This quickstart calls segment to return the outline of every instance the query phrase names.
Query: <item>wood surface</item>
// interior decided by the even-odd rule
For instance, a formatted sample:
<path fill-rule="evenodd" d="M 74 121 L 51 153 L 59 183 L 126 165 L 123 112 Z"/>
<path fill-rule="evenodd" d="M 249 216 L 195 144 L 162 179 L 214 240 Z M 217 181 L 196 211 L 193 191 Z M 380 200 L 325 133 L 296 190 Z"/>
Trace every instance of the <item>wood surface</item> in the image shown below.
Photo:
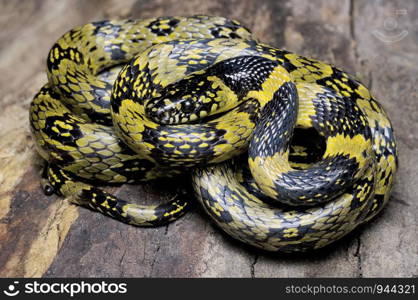
<path fill-rule="evenodd" d="M 263 1 L 239 0 L 137 1 L 100 0 L 88 1 L 14 1 L 0 0 L 0 273 L 1 277 L 230 277 L 385 277 L 389 276 L 404 277 L 418 276 L 417 242 L 418 148 L 418 101 L 417 96 L 418 76 L 418 5 L 416 1 L 368 1 L 364 0 L 330 1 L 273 0 Z M 371 88 L 374 95 L 385 107 L 393 122 L 399 150 L 400 167 L 390 203 L 375 220 L 363 226 L 333 245 L 322 250 L 302 255 L 270 254 L 245 246 L 229 237 L 214 226 L 197 204 L 185 217 L 165 227 L 147 229 L 128 226 L 84 208 L 77 207 L 58 197 L 44 195 L 40 187 L 40 172 L 42 162 L 35 152 L 28 125 L 28 107 L 33 96 L 46 81 L 45 62 L 48 51 L 55 40 L 74 26 L 97 20 L 119 18 L 137 18 L 190 14 L 208 14 L 236 18 L 250 28 L 261 41 L 304 55 L 330 62 L 356 75 Z M 124 186 L 112 189 L 116 194 L 141 203 L 164 201 L 173 197 L 193 198 L 187 177 L 134 186 Z"/>

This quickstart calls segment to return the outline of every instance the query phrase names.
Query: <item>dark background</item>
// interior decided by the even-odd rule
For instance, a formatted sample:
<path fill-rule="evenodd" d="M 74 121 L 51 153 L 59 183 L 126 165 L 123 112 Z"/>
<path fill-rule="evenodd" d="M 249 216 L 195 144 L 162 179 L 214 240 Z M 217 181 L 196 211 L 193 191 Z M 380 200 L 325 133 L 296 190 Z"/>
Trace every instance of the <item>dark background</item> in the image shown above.
<path fill-rule="evenodd" d="M 416 1 L 299 1 L 295 0 L 243 1 L 213 0 L 165 1 L 135 0 L 123 1 L 14 1 L 0 0 L 0 253 L 0 277 L 58 276 L 63 277 L 140 277 L 144 276 L 161 277 L 323 277 L 418 276 L 417 242 L 418 146 L 418 104 L 417 100 L 418 70 L 418 14 Z M 44 196 L 39 185 L 40 160 L 35 153 L 28 127 L 28 106 L 33 96 L 46 81 L 45 68 L 46 55 L 53 42 L 72 27 L 93 21 L 112 18 L 139 18 L 169 15 L 185 15 L 199 13 L 237 18 L 251 29 L 261 41 L 304 55 L 327 61 L 355 74 L 370 87 L 376 98 L 384 105 L 394 125 L 400 156 L 400 168 L 390 203 L 377 219 L 361 227 L 339 242 L 322 250 L 299 256 L 264 253 L 234 241 L 215 227 L 197 205 L 192 211 L 180 220 L 162 228 L 146 229 L 128 226 L 83 208 L 72 205 L 60 198 Z M 117 194 L 143 203 L 164 201 L 172 197 L 194 197 L 186 192 L 189 182 L 185 179 L 109 189 Z"/>

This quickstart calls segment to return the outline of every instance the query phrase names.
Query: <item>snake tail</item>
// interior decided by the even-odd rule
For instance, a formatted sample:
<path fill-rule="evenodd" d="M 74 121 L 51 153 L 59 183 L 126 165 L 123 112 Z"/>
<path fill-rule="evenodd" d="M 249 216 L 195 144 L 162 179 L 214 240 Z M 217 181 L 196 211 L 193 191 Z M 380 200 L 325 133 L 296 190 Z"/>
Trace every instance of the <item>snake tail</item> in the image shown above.
<path fill-rule="evenodd" d="M 87 207 L 100 212 L 120 221 L 133 225 L 146 227 L 150 226 L 154 227 L 164 225 L 177 219 L 184 215 L 189 207 L 189 202 L 184 200 L 178 199 L 173 200 L 157 205 L 142 205 L 130 203 L 98 188 L 79 180 L 74 180 L 74 177 L 54 165 L 50 165 L 46 167 L 46 174 L 48 181 L 44 186 L 44 190 L 46 194 L 50 194 L 54 192 L 59 195 L 67 198 L 73 203 Z"/>

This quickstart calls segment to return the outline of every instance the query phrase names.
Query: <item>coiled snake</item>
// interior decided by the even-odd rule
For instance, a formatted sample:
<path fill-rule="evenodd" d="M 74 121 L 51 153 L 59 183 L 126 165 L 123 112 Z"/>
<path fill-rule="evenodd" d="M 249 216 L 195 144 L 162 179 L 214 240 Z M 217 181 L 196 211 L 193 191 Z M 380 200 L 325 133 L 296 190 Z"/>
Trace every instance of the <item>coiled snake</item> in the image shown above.
<path fill-rule="evenodd" d="M 52 46 L 47 61 L 48 82 L 33 99 L 30 108 L 30 122 L 38 151 L 48 163 L 44 173 L 44 189 L 47 194 L 57 193 L 76 203 L 90 207 L 127 223 L 142 226 L 160 225 L 180 217 L 188 207 L 188 201 L 176 200 L 155 206 L 148 206 L 129 203 L 97 188 L 96 183 L 132 183 L 192 171 L 193 184 L 197 197 L 207 212 L 222 229 L 239 240 L 267 250 L 292 252 L 320 248 L 340 238 L 362 223 L 374 217 L 387 202 L 397 165 L 396 147 L 390 122 L 381 106 L 372 97 L 368 89 L 352 76 L 328 64 L 260 43 L 253 38 L 250 31 L 235 21 L 218 17 L 194 16 L 131 20 L 93 22 L 73 29 L 64 35 Z"/>

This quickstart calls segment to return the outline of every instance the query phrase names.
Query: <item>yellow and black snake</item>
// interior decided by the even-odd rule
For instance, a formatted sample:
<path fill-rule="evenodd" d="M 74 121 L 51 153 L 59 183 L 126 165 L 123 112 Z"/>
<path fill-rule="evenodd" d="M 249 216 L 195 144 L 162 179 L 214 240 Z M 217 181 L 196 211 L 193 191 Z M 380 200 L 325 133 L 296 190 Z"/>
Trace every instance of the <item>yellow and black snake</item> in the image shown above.
<path fill-rule="evenodd" d="M 131 183 L 173 176 L 190 170 L 197 197 L 207 212 L 222 229 L 239 240 L 266 250 L 291 252 L 320 248 L 338 239 L 377 214 L 387 202 L 397 166 L 396 146 L 390 122 L 381 106 L 374 100 L 365 86 L 350 75 L 328 64 L 260 43 L 239 22 L 219 17 L 194 16 L 94 22 L 73 29 L 65 34 L 52 46 L 47 61 L 48 82 L 33 99 L 30 109 L 30 122 L 38 151 L 47 162 L 44 174 L 44 189 L 47 194 L 58 193 L 76 203 L 90 207 L 130 224 L 144 226 L 159 225 L 180 217 L 187 210 L 188 202 L 177 200 L 154 206 L 148 206 L 129 203 L 97 188 L 97 183 Z"/>

